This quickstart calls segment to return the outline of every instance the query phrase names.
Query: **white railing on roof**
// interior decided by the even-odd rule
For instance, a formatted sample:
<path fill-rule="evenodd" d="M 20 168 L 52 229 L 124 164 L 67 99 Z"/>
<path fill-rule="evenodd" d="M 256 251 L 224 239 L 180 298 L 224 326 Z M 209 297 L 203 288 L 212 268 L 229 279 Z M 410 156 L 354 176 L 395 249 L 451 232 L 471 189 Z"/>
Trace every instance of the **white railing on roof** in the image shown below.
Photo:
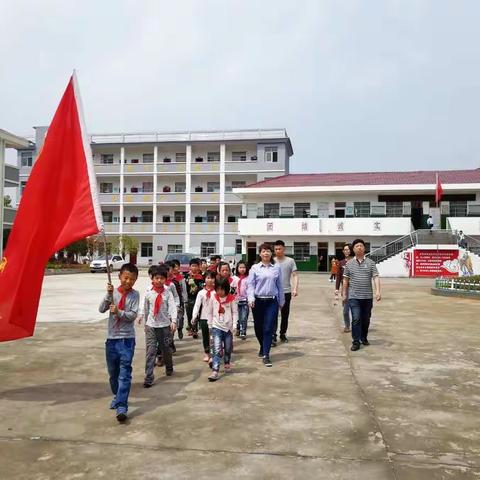
<path fill-rule="evenodd" d="M 282 138 L 288 138 L 286 129 L 256 129 L 234 130 L 197 131 L 183 132 L 167 132 L 123 133 L 99 134 L 91 134 L 89 137 L 91 143 L 99 144 L 104 143 L 132 143 L 155 142 L 169 142 L 174 141 L 178 142 L 195 141 L 211 141 L 234 140 L 284 139 Z"/>

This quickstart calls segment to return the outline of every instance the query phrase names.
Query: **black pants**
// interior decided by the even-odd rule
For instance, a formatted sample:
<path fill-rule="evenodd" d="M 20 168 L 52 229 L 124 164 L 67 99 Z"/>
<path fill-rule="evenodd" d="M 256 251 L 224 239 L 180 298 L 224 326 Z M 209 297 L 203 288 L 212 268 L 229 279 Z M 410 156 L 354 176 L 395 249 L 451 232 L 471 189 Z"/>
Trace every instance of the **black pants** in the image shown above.
<path fill-rule="evenodd" d="M 283 307 L 280 311 L 281 316 L 280 333 L 280 337 L 285 336 L 288 328 L 288 323 L 290 311 L 291 293 L 285 293 L 285 303 Z M 277 341 L 278 318 L 277 316 L 275 323 L 274 336 L 274 340 Z"/>

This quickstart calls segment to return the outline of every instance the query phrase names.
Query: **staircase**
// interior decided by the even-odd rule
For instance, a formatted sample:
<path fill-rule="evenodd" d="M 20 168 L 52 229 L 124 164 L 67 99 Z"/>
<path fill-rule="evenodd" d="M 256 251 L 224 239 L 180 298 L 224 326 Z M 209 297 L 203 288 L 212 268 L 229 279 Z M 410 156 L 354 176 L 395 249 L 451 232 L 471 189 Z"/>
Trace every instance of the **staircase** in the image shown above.
<path fill-rule="evenodd" d="M 420 229 L 386 244 L 368 253 L 367 256 L 373 260 L 378 264 L 410 248 L 419 244 L 424 245 L 458 245 L 458 237 L 457 233 L 451 230 L 438 230 Z M 480 241 L 472 237 L 466 236 L 467 247 L 466 249 L 476 254 L 480 254 Z"/>

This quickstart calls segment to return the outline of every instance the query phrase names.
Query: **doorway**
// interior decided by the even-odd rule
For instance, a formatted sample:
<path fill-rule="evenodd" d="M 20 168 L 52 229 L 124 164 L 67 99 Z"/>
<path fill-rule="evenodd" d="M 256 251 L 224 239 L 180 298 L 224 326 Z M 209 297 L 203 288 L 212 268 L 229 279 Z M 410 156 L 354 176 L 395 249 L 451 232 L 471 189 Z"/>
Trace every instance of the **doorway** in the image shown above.
<path fill-rule="evenodd" d="M 423 206 L 421 201 L 412 201 L 411 208 L 411 219 L 414 230 L 417 230 L 422 228 L 423 224 Z"/>
<path fill-rule="evenodd" d="M 328 243 L 319 242 L 317 246 L 317 271 L 320 272 L 327 272 L 328 270 Z"/>
<path fill-rule="evenodd" d="M 249 267 L 250 268 L 255 262 L 256 264 L 257 254 L 257 249 L 256 242 L 247 242 L 247 263 Z"/>

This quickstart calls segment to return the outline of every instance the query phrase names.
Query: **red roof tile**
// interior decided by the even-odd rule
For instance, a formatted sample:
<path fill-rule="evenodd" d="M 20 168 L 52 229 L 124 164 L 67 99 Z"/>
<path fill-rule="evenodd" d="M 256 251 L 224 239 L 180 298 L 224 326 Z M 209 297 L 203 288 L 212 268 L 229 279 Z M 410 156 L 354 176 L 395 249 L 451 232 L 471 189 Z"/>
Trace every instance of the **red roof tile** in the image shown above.
<path fill-rule="evenodd" d="M 337 186 L 360 185 L 377 185 L 436 184 L 436 173 L 438 173 L 441 184 L 463 184 L 480 183 L 480 169 L 474 169 L 470 170 L 430 171 L 394 172 L 372 172 L 350 173 L 330 173 L 308 174 L 290 174 L 258 182 L 247 186 L 247 188 L 299 187 L 314 186 Z"/>

